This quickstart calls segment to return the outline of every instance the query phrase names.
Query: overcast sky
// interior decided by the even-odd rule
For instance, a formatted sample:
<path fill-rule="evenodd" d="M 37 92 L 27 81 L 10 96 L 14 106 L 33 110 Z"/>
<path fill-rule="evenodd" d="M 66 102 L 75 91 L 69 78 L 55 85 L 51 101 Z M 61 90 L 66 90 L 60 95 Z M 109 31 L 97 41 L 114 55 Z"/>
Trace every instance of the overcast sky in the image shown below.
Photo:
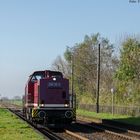
<path fill-rule="evenodd" d="M 86 34 L 89 35 L 99 32 L 103 37 L 107 37 L 112 43 L 116 43 L 117 38 L 124 34 L 139 34 L 140 30 L 140 3 L 137 2 L 135 3 L 130 2 L 130 0 L 105 0 L 101 1 L 93 0 L 0 0 L 0 92 L 1 96 L 7 96 L 10 98 L 16 95 L 20 96 L 24 94 L 24 87 L 29 75 L 34 71 L 39 70 L 49 69 L 52 63 L 57 56 L 60 55 L 62 56 L 67 46 L 72 46 L 76 43 L 81 42 Z"/>

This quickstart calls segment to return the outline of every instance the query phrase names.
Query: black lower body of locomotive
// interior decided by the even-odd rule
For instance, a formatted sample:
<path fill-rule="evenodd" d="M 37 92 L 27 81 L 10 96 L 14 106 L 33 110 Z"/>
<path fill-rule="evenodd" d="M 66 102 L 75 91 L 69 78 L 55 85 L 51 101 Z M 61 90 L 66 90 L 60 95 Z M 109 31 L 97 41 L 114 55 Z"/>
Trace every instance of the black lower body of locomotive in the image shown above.
<path fill-rule="evenodd" d="M 32 121 L 36 123 L 41 123 L 50 127 L 55 127 L 59 126 L 58 127 L 62 126 L 63 127 L 68 124 L 71 124 L 71 122 L 76 120 L 76 113 L 75 109 L 71 108 L 27 108 L 25 112 L 25 114 L 28 120 Z"/>

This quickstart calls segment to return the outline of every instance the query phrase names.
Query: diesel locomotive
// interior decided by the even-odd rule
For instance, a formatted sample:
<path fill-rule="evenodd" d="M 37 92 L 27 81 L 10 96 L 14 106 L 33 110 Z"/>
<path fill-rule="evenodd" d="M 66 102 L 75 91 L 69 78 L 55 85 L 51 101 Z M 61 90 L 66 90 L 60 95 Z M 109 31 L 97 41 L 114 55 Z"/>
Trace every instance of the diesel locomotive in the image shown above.
<path fill-rule="evenodd" d="M 26 117 L 27 119 L 36 123 L 44 123 L 48 125 L 49 126 L 54 126 L 61 125 L 70 124 L 71 122 L 76 120 L 76 109 L 72 92 L 70 95 L 69 90 L 69 80 L 63 77 L 62 73 L 57 71 L 43 70 L 45 71 L 38 71 L 32 72 L 34 73 L 29 76 L 29 78 L 25 87 L 25 94 L 23 98 L 23 113 Z"/>

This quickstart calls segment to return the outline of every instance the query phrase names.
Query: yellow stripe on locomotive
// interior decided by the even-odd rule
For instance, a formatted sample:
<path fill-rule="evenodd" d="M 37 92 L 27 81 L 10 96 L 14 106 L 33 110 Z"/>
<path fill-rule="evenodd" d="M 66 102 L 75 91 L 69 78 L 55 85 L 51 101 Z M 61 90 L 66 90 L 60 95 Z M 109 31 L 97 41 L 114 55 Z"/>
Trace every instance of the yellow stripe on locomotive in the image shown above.
<path fill-rule="evenodd" d="M 33 118 L 38 117 L 38 110 L 36 109 L 32 109 L 32 116 Z"/>

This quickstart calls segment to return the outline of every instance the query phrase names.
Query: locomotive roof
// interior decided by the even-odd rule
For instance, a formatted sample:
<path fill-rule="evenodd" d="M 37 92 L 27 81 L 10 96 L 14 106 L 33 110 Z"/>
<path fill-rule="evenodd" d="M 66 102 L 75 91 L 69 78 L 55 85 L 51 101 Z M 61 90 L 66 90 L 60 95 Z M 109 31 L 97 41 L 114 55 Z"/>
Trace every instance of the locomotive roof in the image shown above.
<path fill-rule="evenodd" d="M 62 74 L 62 73 L 58 71 L 47 70 L 44 70 L 40 71 L 35 71 L 30 75 L 43 73 L 49 72 L 53 72 L 56 73 L 54 72 L 58 73 Z"/>

